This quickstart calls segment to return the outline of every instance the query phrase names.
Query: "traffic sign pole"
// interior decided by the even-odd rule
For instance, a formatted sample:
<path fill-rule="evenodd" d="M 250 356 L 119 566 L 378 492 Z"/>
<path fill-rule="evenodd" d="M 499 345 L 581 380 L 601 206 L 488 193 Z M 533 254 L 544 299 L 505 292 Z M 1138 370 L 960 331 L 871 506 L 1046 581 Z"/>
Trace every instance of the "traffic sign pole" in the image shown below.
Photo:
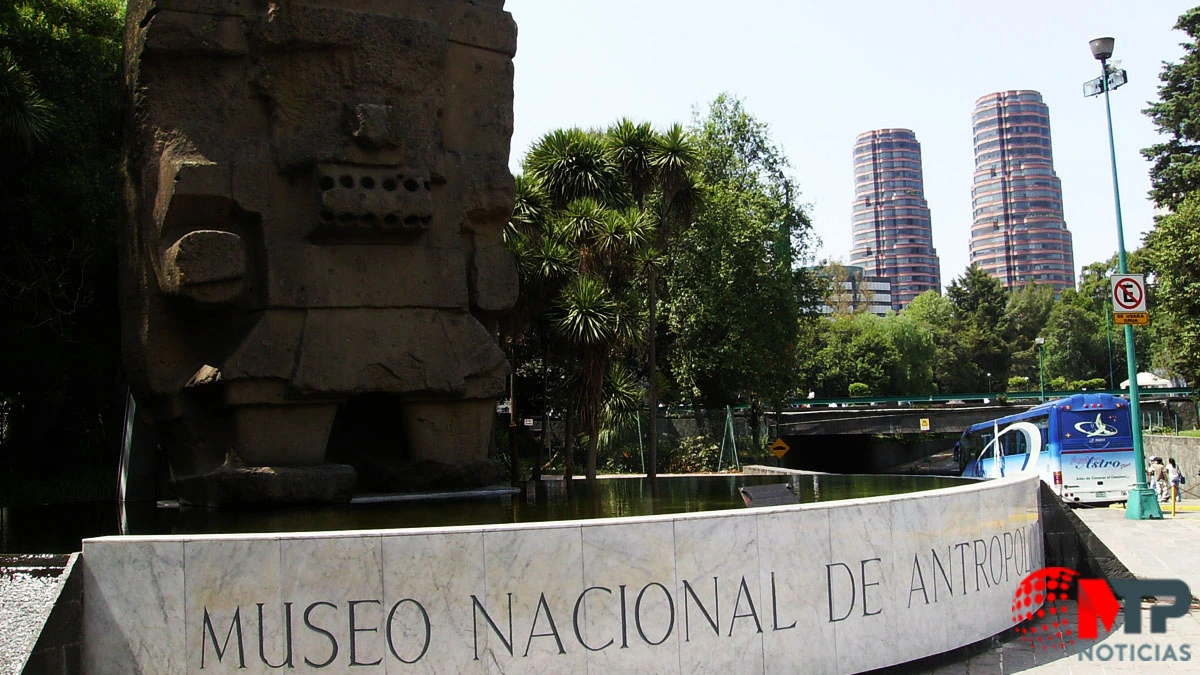
<path fill-rule="evenodd" d="M 1137 478 L 1136 488 L 1129 493 L 1126 505 L 1126 519 L 1162 519 L 1162 514 L 1156 494 L 1148 488 L 1146 477 L 1146 466 L 1141 425 L 1139 394 L 1137 383 L 1137 368 L 1133 327 L 1127 323 L 1124 327 L 1129 382 L 1131 425 L 1133 438 L 1135 471 Z M 1119 273 L 1125 276 L 1128 272 L 1123 233 L 1123 228 L 1109 91 L 1111 87 L 1107 79 L 1108 72 L 1107 59 L 1101 59 L 1108 132 L 1118 241 L 1118 255 Z"/>

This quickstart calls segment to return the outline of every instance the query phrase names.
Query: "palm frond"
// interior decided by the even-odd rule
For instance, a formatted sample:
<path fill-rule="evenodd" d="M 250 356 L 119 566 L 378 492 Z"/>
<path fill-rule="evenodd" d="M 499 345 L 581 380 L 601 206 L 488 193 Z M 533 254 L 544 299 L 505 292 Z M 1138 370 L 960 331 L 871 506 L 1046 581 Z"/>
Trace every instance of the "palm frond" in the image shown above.
<path fill-rule="evenodd" d="M 669 199 L 685 182 L 689 173 L 699 167 L 700 155 L 699 147 L 694 137 L 679 124 L 675 124 L 657 136 L 656 145 L 651 156 L 651 162 L 657 173 L 663 192 Z"/>
<path fill-rule="evenodd" d="M 653 186 L 657 171 L 652 162 L 653 157 L 658 147 L 658 141 L 650 123 L 635 123 L 626 118 L 609 128 L 606 134 L 606 140 L 614 161 L 621 170 L 629 184 L 635 203 L 641 205 Z"/>
<path fill-rule="evenodd" d="M 623 203 L 625 193 L 622 174 L 603 137 L 597 133 L 573 128 L 552 131 L 541 138 L 531 149 L 524 162 L 524 172 L 537 179 L 555 208 L 563 208 L 572 201 L 582 198 L 591 198 L 606 204 Z"/>
<path fill-rule="evenodd" d="M 582 275 L 575 279 L 564 288 L 559 298 L 558 305 L 559 317 L 557 324 L 558 331 L 568 342 L 580 345 L 599 345 L 608 343 L 616 334 L 619 307 L 602 281 L 594 276 Z"/>
<path fill-rule="evenodd" d="M 0 145 L 18 147 L 28 150 L 48 137 L 53 123 L 53 105 L 39 93 L 33 80 L 19 65 L 9 48 L 2 48 L 0 52 Z"/>
<path fill-rule="evenodd" d="M 544 221 L 550 216 L 550 206 L 548 197 L 542 188 L 540 183 L 536 178 L 523 174 L 515 176 L 515 203 L 513 213 L 509 221 L 509 226 L 519 231 L 526 232 L 536 232 L 544 227 Z"/>

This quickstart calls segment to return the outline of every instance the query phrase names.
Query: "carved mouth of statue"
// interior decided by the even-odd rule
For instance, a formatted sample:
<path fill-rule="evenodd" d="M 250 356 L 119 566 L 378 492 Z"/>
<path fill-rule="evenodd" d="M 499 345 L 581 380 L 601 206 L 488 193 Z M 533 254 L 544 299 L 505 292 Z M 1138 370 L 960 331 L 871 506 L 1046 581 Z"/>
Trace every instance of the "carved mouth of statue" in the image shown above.
<path fill-rule="evenodd" d="M 432 181 L 428 172 L 415 169 L 391 167 L 370 167 L 336 164 L 318 164 L 315 177 L 319 200 L 317 225 L 311 235 L 322 239 L 357 238 L 365 236 L 420 234 L 429 229 L 432 219 Z"/>

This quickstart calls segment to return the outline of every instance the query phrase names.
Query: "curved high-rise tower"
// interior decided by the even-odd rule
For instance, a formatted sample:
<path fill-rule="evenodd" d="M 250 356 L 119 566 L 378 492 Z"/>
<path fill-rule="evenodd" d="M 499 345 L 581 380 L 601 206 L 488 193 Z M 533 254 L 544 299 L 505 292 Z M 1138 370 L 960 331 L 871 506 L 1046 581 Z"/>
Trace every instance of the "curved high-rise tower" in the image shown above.
<path fill-rule="evenodd" d="M 857 135 L 854 148 L 855 199 L 853 203 L 851 265 L 862 267 L 869 276 L 884 277 L 890 282 L 892 308 L 898 311 L 923 292 L 931 289 L 940 291 L 940 265 L 932 240 L 930 211 L 924 196 L 920 146 L 913 132 L 907 129 L 880 129 Z"/>
<path fill-rule="evenodd" d="M 970 242 L 970 260 L 1011 289 L 1031 282 L 1051 285 L 1058 291 L 1075 286 L 1072 236 L 1064 221 L 1061 186 L 1053 167 L 1048 108 L 1037 91 L 1017 90 L 989 94 L 977 99 L 973 119 L 975 168 L 972 193 L 973 219 Z"/>

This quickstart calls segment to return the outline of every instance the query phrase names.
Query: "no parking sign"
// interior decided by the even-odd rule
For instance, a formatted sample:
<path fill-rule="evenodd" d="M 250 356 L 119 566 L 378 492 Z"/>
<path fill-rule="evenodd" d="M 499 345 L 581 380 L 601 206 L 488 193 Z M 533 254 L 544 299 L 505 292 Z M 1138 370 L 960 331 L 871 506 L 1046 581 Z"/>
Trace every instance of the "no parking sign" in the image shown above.
<path fill-rule="evenodd" d="M 1112 276 L 1112 295 L 1114 324 L 1145 325 L 1149 323 L 1147 309 L 1144 276 L 1139 274 L 1121 274 Z"/>

